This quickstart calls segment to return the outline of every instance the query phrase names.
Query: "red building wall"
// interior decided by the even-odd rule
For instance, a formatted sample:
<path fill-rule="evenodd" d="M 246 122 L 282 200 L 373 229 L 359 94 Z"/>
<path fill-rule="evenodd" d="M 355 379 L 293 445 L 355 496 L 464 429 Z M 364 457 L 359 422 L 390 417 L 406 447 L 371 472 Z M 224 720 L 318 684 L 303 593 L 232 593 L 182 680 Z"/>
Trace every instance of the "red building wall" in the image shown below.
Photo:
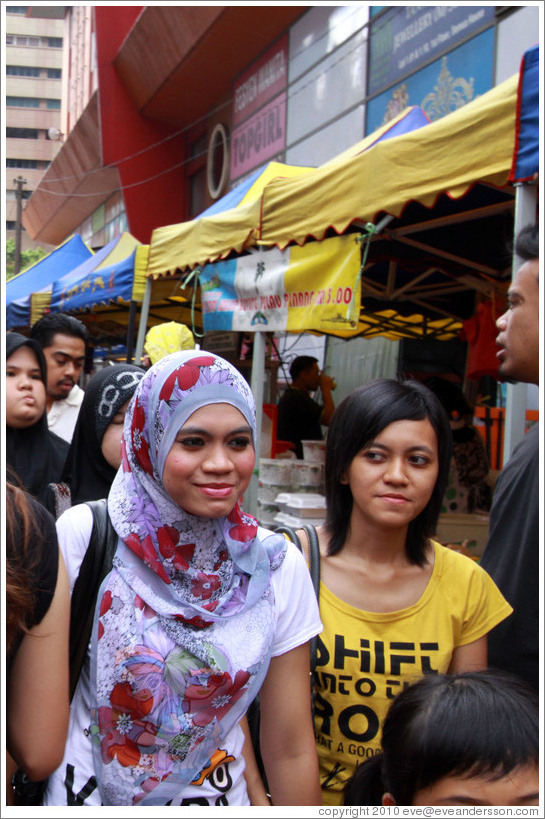
<path fill-rule="evenodd" d="M 184 166 L 185 154 L 185 139 L 183 133 L 173 136 L 177 129 L 142 117 L 137 110 L 115 71 L 113 59 L 144 6 L 106 6 L 96 5 L 95 17 L 103 164 L 118 166 L 130 233 L 143 243 L 149 243 L 153 228 L 182 221 L 188 218 L 185 208 L 186 199 Z"/>

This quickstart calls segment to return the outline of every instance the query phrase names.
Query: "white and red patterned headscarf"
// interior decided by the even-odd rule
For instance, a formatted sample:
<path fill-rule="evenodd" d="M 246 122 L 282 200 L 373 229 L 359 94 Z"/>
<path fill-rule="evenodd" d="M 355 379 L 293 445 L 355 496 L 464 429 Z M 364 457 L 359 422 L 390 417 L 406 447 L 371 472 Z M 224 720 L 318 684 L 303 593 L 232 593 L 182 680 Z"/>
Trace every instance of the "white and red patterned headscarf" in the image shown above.
<path fill-rule="evenodd" d="M 256 519 L 242 512 L 237 504 L 227 517 L 216 519 L 192 516 L 174 502 L 161 483 L 165 460 L 183 423 L 198 409 L 208 404 L 227 403 L 239 409 L 251 428 L 256 443 L 255 405 L 247 382 L 233 366 L 217 356 L 197 350 L 168 355 L 150 369 L 138 385 L 125 419 L 122 464 L 112 485 L 108 500 L 109 515 L 120 538 L 113 566 L 99 593 L 92 643 L 91 677 L 94 687 L 92 735 L 98 784 L 104 804 L 162 805 L 179 796 L 185 786 L 197 778 L 226 734 L 240 719 L 259 689 L 268 667 L 274 631 L 274 599 L 270 575 L 284 559 L 286 543 L 283 537 L 258 528 Z M 244 648 L 235 636 L 239 628 L 244 635 Z"/>

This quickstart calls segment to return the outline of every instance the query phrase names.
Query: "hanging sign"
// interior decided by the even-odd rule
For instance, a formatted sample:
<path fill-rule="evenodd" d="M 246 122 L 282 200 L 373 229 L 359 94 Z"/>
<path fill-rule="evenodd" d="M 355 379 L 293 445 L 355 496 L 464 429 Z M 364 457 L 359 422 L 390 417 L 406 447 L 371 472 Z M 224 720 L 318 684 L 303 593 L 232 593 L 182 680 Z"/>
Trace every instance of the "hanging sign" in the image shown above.
<path fill-rule="evenodd" d="M 233 87 L 232 125 L 234 129 L 273 98 L 287 88 L 288 62 L 288 38 L 286 34 L 265 52 L 261 58 L 255 61 L 237 81 Z"/>
<path fill-rule="evenodd" d="M 204 332 L 219 331 L 284 331 L 301 332 L 308 330 L 327 332 L 357 330 L 361 295 L 359 280 L 360 260 L 360 246 L 353 234 L 287 248 L 284 252 L 276 248 L 255 251 L 245 256 L 205 266 L 200 275 Z"/>

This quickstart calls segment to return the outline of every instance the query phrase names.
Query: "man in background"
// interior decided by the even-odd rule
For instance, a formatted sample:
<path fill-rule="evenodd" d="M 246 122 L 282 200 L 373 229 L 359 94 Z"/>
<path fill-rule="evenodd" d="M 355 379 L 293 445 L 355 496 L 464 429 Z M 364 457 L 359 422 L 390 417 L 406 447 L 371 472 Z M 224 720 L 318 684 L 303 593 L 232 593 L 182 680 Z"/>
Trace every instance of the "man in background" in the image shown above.
<path fill-rule="evenodd" d="M 317 358 L 310 356 L 299 356 L 290 364 L 290 375 L 292 383 L 285 391 L 278 403 L 277 439 L 294 443 L 296 456 L 303 459 L 302 440 L 323 440 L 321 425 L 328 426 L 335 408 L 331 393 L 337 387 L 332 377 L 320 372 Z M 321 388 L 323 405 L 315 401 L 309 394 Z"/>
<path fill-rule="evenodd" d="M 87 328 L 77 318 L 61 313 L 50 313 L 45 315 L 32 326 L 30 336 L 38 342 L 43 350 L 47 365 L 47 416 L 49 429 L 69 443 L 71 442 L 84 393 L 77 383 L 82 372 L 85 360 L 88 337 Z"/>
<path fill-rule="evenodd" d="M 496 485 L 490 516 L 489 538 L 481 562 L 482 567 L 489 573 L 514 610 L 508 618 L 489 633 L 489 665 L 517 674 L 538 690 L 539 678 L 539 446 L 538 428 L 535 424 L 526 434 L 501 472 Z M 522 228 L 515 241 L 515 253 L 523 262 L 514 276 L 508 292 L 508 309 L 497 321 L 498 334 L 497 339 L 500 376 L 506 380 L 539 384 L 539 234 L 537 225 Z"/>

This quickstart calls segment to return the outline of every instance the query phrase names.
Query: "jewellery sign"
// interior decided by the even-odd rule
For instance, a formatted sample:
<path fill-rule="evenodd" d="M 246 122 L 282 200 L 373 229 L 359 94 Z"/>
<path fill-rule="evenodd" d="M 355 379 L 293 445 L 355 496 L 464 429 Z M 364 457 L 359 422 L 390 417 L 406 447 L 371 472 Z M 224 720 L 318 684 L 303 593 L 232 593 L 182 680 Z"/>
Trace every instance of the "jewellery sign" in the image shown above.
<path fill-rule="evenodd" d="M 293 246 L 281 251 L 277 248 L 256 251 L 234 259 L 207 265 L 202 270 L 200 276 L 204 332 L 219 331 L 298 331 L 310 330 L 328 332 L 357 330 L 361 295 L 359 279 L 360 261 L 360 247 L 353 234 L 305 244 L 303 247 Z"/>
<path fill-rule="evenodd" d="M 236 179 L 276 155 L 285 148 L 286 136 L 286 95 L 288 60 L 288 39 L 286 35 L 273 46 L 243 74 L 234 86 L 232 121 L 234 129 L 231 138 L 231 165 L 230 172 L 231 180 Z"/>
<path fill-rule="evenodd" d="M 495 6 L 466 5 L 457 6 L 405 6 L 392 8 L 371 25 L 368 95 L 372 95 L 392 84 L 431 60 L 438 57 L 472 35 L 493 23 L 495 14 Z"/>

